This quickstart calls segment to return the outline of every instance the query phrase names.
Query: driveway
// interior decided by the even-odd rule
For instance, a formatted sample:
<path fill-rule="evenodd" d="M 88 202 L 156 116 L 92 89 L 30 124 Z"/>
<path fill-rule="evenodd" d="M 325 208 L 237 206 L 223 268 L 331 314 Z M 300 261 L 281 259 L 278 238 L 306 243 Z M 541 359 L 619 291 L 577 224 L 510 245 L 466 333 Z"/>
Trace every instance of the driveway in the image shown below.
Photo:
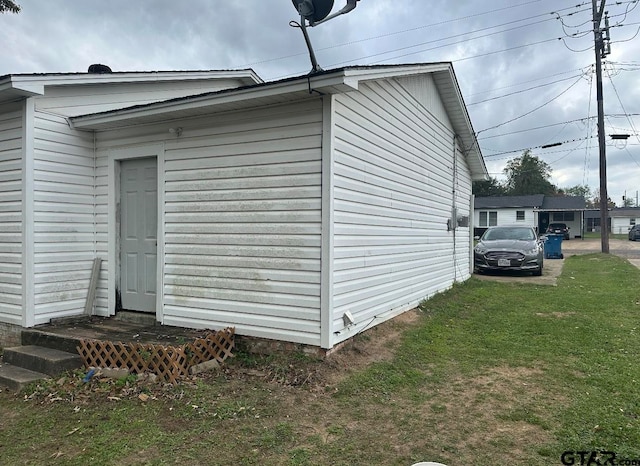
<path fill-rule="evenodd" d="M 475 277 L 481 280 L 488 280 L 504 282 L 516 282 L 543 285 L 548 285 L 555 286 L 564 264 L 564 259 L 545 259 L 543 273 L 541 277 L 531 276 L 527 274 L 519 273 L 508 274 L 504 273 L 484 274 L 474 274 Z M 609 249 L 610 253 L 627 259 L 632 264 L 640 269 L 640 242 L 634 242 L 626 240 L 609 239 Z M 565 258 L 572 255 L 581 254 L 597 253 L 601 251 L 601 242 L 599 238 L 596 239 L 574 239 L 562 242 L 562 251 Z"/>

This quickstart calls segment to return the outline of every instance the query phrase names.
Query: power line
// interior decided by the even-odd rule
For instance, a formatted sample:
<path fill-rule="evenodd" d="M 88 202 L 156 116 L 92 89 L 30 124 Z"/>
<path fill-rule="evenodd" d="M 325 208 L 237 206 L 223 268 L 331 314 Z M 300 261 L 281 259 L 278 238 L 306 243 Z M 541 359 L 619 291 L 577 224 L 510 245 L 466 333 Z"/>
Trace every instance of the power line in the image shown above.
<path fill-rule="evenodd" d="M 596 117 L 588 117 L 586 118 L 582 118 L 555 123 L 550 124 L 536 127 L 519 130 L 507 133 L 503 133 L 496 135 L 491 136 L 487 136 L 477 139 L 483 140 L 506 136 L 526 132 L 542 129 L 544 129 L 556 126 L 564 125 L 572 123 L 579 122 L 595 118 Z"/>
<path fill-rule="evenodd" d="M 383 62 L 399 59 L 408 56 L 433 50 L 451 45 L 455 45 L 480 38 L 501 33 L 528 26 L 537 24 L 548 21 L 549 19 L 533 23 L 504 30 L 481 36 L 436 47 L 417 51 L 392 57 L 380 61 Z M 474 58 L 477 58 L 497 53 L 500 53 L 539 44 L 564 39 L 561 37 L 545 40 L 523 45 L 469 57 L 462 58 L 457 60 L 453 60 L 454 63 Z M 407 47 L 360 58 L 361 59 L 365 59 L 384 54 L 418 46 L 416 45 Z M 590 30 L 585 32 L 577 32 L 565 37 L 570 37 L 591 32 Z M 581 7 L 587 3 L 583 3 L 570 8 L 565 8 L 564 10 Z M 525 19 L 531 19 L 540 16 L 547 16 L 545 15 L 537 15 Z M 344 61 L 331 66 L 347 63 L 350 61 Z M 554 12 L 550 12 L 550 14 L 557 14 Z M 558 18 L 549 18 L 553 20 Z M 417 44 L 421 46 L 425 44 Z"/>
<path fill-rule="evenodd" d="M 476 55 L 461 58 L 451 61 L 454 63 L 456 63 L 473 59 L 480 58 L 496 54 L 507 52 L 532 46 L 539 45 L 546 43 L 555 41 L 561 38 L 553 38 L 531 43 L 504 49 L 494 51 Z M 440 46 L 430 49 L 426 49 L 419 51 L 401 55 L 382 60 L 379 62 L 385 62 L 424 52 L 434 50 L 445 46 Z M 454 43 L 447 45 L 456 45 L 467 41 L 462 41 Z M 349 63 L 345 61 L 337 64 Z"/>
<path fill-rule="evenodd" d="M 556 73 L 538 78 L 533 79 L 505 86 L 499 87 L 494 88 L 465 95 L 465 99 L 476 95 L 489 93 L 504 89 L 526 84 L 544 79 L 551 78 L 563 75 L 577 71 L 583 71 L 583 68 L 579 68 L 575 69 L 569 70 L 562 72 Z M 636 66 L 640 67 L 640 63 Z"/>
<path fill-rule="evenodd" d="M 478 13 L 450 19 L 412 28 L 405 29 L 338 44 L 333 45 L 317 49 L 318 51 L 322 51 L 349 46 L 360 43 L 389 37 L 425 29 L 444 25 L 456 22 L 463 21 L 486 15 L 498 13 L 507 10 L 539 2 L 543 0 L 533 0 L 521 3 L 517 5 L 513 5 L 485 11 Z M 278 61 L 305 55 L 305 52 L 293 54 L 270 59 L 256 61 L 237 66 L 235 68 L 243 68 L 271 62 Z M 550 14 L 555 14 L 555 12 L 540 14 L 527 17 L 506 24 L 523 21 L 549 15 Z M 563 8 L 557 11 L 561 12 L 584 6 L 588 3 L 583 1 L 583 3 L 570 7 Z M 285 75 L 273 79 L 285 78 L 292 75 Z M 487 29 L 503 26 L 497 25 Z M 396 50 L 392 50 L 385 53 L 391 53 Z M 350 61 L 359 60 L 355 59 Z M 414 45 L 419 46 L 420 44 Z"/>
<path fill-rule="evenodd" d="M 552 123 L 551 124 L 528 128 L 490 136 L 485 136 L 477 139 L 480 141 L 518 134 L 537 130 L 544 129 L 556 126 L 565 125 L 578 122 L 587 122 L 587 133 L 590 134 L 591 132 L 589 124 L 591 120 L 596 119 L 598 116 L 589 116 L 581 118 L 575 119 L 562 122 Z M 606 117 L 609 118 L 625 118 L 629 115 L 625 114 L 607 114 Z M 640 116 L 640 114 L 628 114 L 634 116 Z M 590 115 L 590 104 L 588 114 Z"/>
<path fill-rule="evenodd" d="M 485 31 L 491 29 L 544 16 L 556 14 L 556 12 L 543 13 L 497 25 L 433 40 L 414 45 L 397 48 L 378 53 L 333 63 L 327 66 L 335 67 L 358 61 L 368 60 L 377 57 L 391 53 L 445 40 Z M 556 18 L 552 17 L 550 18 L 482 35 L 440 45 L 379 60 L 377 63 L 382 63 L 413 55 L 435 50 L 442 48 L 467 42 L 473 40 L 486 38 L 488 36 L 500 34 L 514 30 L 542 23 Z M 477 55 L 454 60 L 454 63 L 471 59 L 514 50 L 531 46 L 538 45 L 556 40 L 560 40 L 562 38 L 553 38 L 532 43 Z M 583 6 L 588 3 L 586 2 L 580 4 L 558 10 L 561 11 L 572 10 Z M 299 74 L 299 73 L 281 76 L 275 79 L 284 78 Z"/>
<path fill-rule="evenodd" d="M 588 173 L 590 173 L 590 154 L 591 142 L 590 138 L 587 142 L 585 149 L 585 158 L 583 168 L 583 185 L 588 185 Z M 591 122 L 591 109 L 593 86 L 593 74 L 590 75 L 589 88 L 588 110 L 587 114 L 589 118 L 587 128 L 587 136 L 592 133 Z"/>
<path fill-rule="evenodd" d="M 491 26 L 468 32 L 461 33 L 416 44 L 373 54 L 358 58 L 331 64 L 330 66 L 335 66 L 359 60 L 365 60 L 395 52 L 406 50 L 425 45 L 441 42 L 448 39 L 452 39 L 458 37 L 463 37 L 468 35 L 482 32 L 499 27 L 523 21 L 524 20 L 516 20 L 510 22 L 501 24 L 496 26 Z M 467 38 L 463 40 L 440 45 L 433 47 L 412 52 L 398 56 L 381 60 L 381 62 L 392 60 L 403 57 L 447 47 L 449 46 L 467 42 L 472 40 L 483 39 L 487 37 L 508 32 L 526 27 L 540 24 L 548 21 L 554 18 L 549 18 L 522 25 L 513 27 L 474 37 Z"/>
<path fill-rule="evenodd" d="M 611 76 L 609 72 L 607 72 L 607 75 L 611 83 L 613 89 L 623 111 L 627 115 L 626 109 L 625 109 L 619 94 Z M 627 119 L 639 142 L 640 142 L 640 136 L 638 136 L 638 135 L 632 120 L 628 117 Z"/>
<path fill-rule="evenodd" d="M 497 96 L 479 101 L 466 104 L 467 107 L 500 99 L 537 89 L 555 84 L 569 80 L 577 77 L 581 77 L 584 75 L 576 75 L 558 80 L 532 87 Z"/>
<path fill-rule="evenodd" d="M 485 155 L 485 158 L 490 158 L 508 154 L 516 153 L 520 153 L 528 150 L 541 149 L 558 146 L 571 143 L 573 142 L 584 141 L 594 137 L 595 136 L 587 136 L 589 137 L 577 138 L 556 143 L 552 144 L 547 144 L 535 146 L 527 147 L 519 149 L 500 152 L 495 154 Z"/>
<path fill-rule="evenodd" d="M 626 147 L 624 148 L 627 153 L 632 160 L 637 165 L 640 167 L 640 163 L 635 159 L 629 150 Z"/>
<path fill-rule="evenodd" d="M 562 92 L 551 99 L 547 101 L 541 105 L 523 114 L 499 124 L 486 128 L 476 133 L 479 134 L 482 132 L 492 130 L 510 123 L 529 115 L 542 108 L 554 101 L 566 93 L 576 85 L 583 79 L 581 75 L 577 80 Z"/>

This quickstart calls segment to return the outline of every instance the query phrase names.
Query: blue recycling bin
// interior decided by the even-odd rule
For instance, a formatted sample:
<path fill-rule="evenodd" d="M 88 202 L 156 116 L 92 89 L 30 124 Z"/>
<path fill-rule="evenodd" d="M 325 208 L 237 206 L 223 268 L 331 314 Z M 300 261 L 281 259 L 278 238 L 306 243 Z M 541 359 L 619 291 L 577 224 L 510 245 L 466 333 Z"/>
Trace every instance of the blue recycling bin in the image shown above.
<path fill-rule="evenodd" d="M 545 241 L 544 248 L 544 257 L 548 259 L 563 259 L 562 248 L 563 234 L 548 234 Z"/>

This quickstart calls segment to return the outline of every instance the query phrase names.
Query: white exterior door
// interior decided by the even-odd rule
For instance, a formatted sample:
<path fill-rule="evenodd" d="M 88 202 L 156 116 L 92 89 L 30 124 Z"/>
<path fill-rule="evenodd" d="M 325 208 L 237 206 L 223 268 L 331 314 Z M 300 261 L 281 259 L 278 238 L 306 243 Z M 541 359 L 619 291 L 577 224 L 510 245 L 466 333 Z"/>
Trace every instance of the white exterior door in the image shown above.
<path fill-rule="evenodd" d="M 120 284 L 122 309 L 156 313 L 157 247 L 157 161 L 154 157 L 121 161 L 120 182 L 121 191 L 120 202 L 120 251 L 121 277 Z"/>

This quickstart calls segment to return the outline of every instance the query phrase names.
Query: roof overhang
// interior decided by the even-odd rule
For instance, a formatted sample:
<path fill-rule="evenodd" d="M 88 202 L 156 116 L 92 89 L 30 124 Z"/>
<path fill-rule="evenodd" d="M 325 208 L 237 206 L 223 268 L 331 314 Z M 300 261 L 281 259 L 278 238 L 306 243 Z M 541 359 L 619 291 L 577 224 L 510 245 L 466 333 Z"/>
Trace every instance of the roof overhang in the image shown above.
<path fill-rule="evenodd" d="M 143 125 L 213 114 L 317 98 L 322 95 L 344 93 L 358 90 L 360 83 L 384 79 L 399 78 L 424 74 L 432 75 L 442 99 L 455 133 L 461 143 L 462 149 L 469 163 L 473 180 L 488 180 L 488 173 L 451 63 L 444 63 L 350 67 L 266 83 L 260 83 L 241 88 L 225 90 L 93 114 L 77 116 L 70 119 L 72 126 L 81 130 L 102 131 L 138 125 Z"/>
<path fill-rule="evenodd" d="M 200 71 L 170 71 L 148 72 L 120 72 L 99 74 L 89 73 L 58 73 L 36 74 L 16 74 L 0 77 L 0 103 L 38 95 L 44 95 L 46 86 L 54 86 L 135 83 L 144 83 L 217 79 L 231 79 L 238 80 L 242 86 L 248 86 L 264 82 L 251 68 L 246 70 Z"/>
<path fill-rule="evenodd" d="M 37 95 L 44 95 L 44 85 L 36 83 L 32 83 L 21 81 L 10 75 L 0 78 L 0 103 L 13 101 Z"/>
<path fill-rule="evenodd" d="M 240 88 L 225 90 L 187 97 L 172 99 L 165 101 L 75 117 L 70 118 L 73 128 L 100 131 L 145 124 L 151 124 L 171 120 L 196 117 L 206 115 L 313 98 L 317 98 L 322 95 L 354 90 L 358 88 L 345 83 L 340 76 L 322 74 L 298 79 L 259 84 Z"/>
<path fill-rule="evenodd" d="M 588 210 L 589 209 L 583 208 L 575 208 L 571 207 L 563 208 L 544 208 L 540 207 L 538 208 L 534 208 L 535 213 L 536 212 L 584 212 Z"/>

